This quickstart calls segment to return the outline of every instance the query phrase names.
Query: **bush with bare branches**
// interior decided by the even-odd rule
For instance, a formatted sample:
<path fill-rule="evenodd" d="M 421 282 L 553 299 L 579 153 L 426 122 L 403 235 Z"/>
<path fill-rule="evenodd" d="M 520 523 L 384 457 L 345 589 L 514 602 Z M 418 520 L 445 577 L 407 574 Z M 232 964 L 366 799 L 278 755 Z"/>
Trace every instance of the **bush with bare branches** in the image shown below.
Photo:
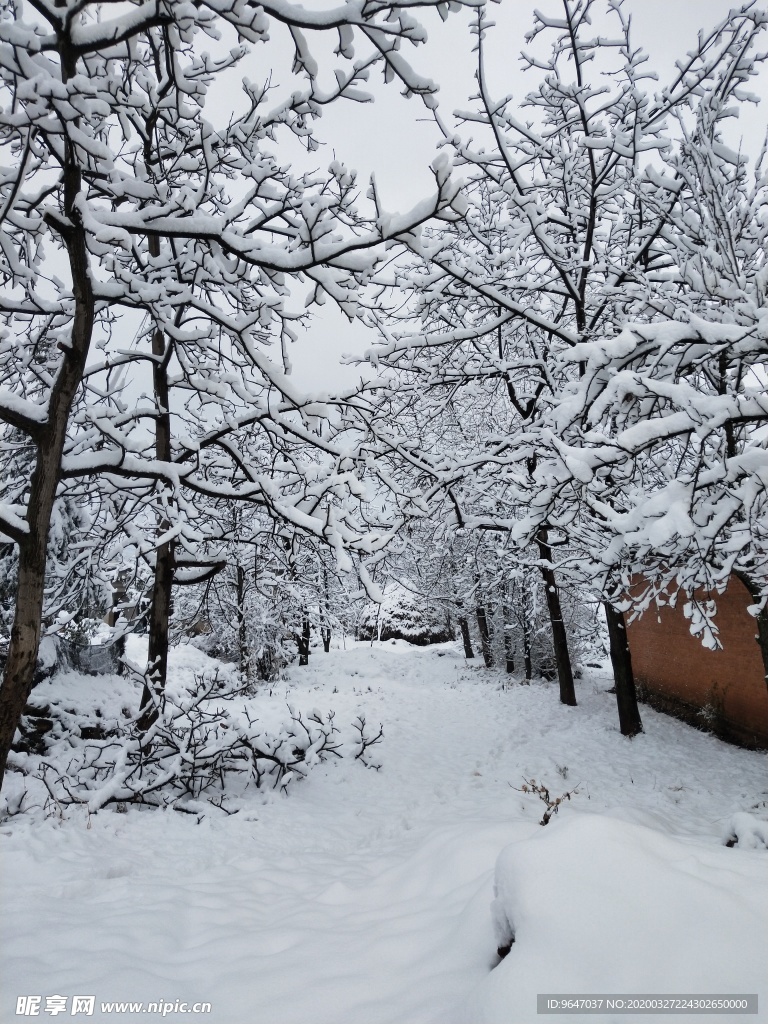
<path fill-rule="evenodd" d="M 40 773 L 52 800 L 61 805 L 85 804 L 91 812 L 111 804 L 139 804 L 193 809 L 201 798 L 229 812 L 248 786 L 285 790 L 292 780 L 304 778 L 311 768 L 331 758 L 342 758 L 342 737 L 333 712 L 314 709 L 307 715 L 289 704 L 288 715 L 277 728 L 266 726 L 244 706 L 239 712 L 232 704 L 244 692 L 216 672 L 195 676 L 193 685 L 165 695 L 158 706 L 158 717 L 148 731 L 143 734 L 133 718 L 115 734 L 84 742 L 65 766 L 50 759 L 41 761 Z M 382 738 L 384 729 L 370 730 L 362 713 L 353 724 L 355 736 L 354 758 L 369 767 L 380 767 L 367 760 L 367 751 Z"/>

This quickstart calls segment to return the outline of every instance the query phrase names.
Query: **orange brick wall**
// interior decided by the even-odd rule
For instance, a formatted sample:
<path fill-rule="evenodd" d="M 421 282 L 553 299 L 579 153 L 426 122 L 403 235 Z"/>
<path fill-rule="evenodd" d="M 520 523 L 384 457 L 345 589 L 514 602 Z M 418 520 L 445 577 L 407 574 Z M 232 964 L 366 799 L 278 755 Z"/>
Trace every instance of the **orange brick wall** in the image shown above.
<path fill-rule="evenodd" d="M 761 748 L 768 748 L 768 696 L 761 653 L 756 640 L 756 621 L 745 610 L 752 601 L 744 585 L 737 578 L 732 578 L 725 593 L 716 597 L 717 608 L 716 623 L 723 649 L 716 652 L 703 647 L 699 639 L 691 635 L 688 621 L 682 610 L 685 602 L 681 594 L 675 608 L 651 606 L 641 618 L 627 626 L 635 678 L 650 703 L 706 724 L 704 716 L 696 716 L 699 709 L 708 708 L 715 713 L 709 723 L 713 731 L 727 739 Z"/>

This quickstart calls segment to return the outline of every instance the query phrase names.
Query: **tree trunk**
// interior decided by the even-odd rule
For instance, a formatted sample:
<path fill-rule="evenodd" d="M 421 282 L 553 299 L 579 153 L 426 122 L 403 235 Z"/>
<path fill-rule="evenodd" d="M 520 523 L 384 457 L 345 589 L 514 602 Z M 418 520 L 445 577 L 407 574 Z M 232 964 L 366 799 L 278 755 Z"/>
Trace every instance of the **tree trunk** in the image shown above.
<path fill-rule="evenodd" d="M 143 733 L 157 720 L 167 681 L 168 643 L 174 569 L 174 542 L 166 542 L 158 547 L 157 551 L 149 625 L 148 659 L 138 721 L 139 730 Z M 155 433 L 156 460 L 163 462 L 171 462 L 171 425 L 169 407 L 169 390 L 167 368 L 170 351 L 166 345 L 162 331 L 155 329 L 152 340 L 154 394 L 156 406 Z M 160 256 L 160 240 L 152 235 L 148 240 L 148 248 L 153 257 Z M 170 523 L 166 519 L 158 526 L 161 534 L 168 530 Z"/>
<path fill-rule="evenodd" d="M 323 589 L 323 598 L 321 606 L 321 617 L 320 634 L 325 654 L 330 652 L 331 634 L 331 630 L 329 610 L 330 606 L 330 598 L 326 563 L 322 561 Z"/>
<path fill-rule="evenodd" d="M 482 650 L 485 666 L 489 668 L 493 667 L 494 663 L 489 625 L 486 610 L 483 604 L 478 604 L 476 608 L 476 614 L 481 643 Z"/>
<path fill-rule="evenodd" d="M 462 615 L 457 620 L 461 634 L 464 650 L 464 655 L 467 660 L 475 658 L 472 646 L 469 627 L 467 619 Z"/>
<path fill-rule="evenodd" d="M 541 570 L 544 582 L 558 676 L 561 702 L 569 706 L 576 706 L 577 703 L 566 632 L 563 619 L 559 592 L 554 571 L 552 567 L 552 549 L 548 542 L 548 534 L 546 528 L 542 528 L 537 537 L 537 543 L 542 563 Z"/>
<path fill-rule="evenodd" d="M 8 755 L 26 703 L 33 686 L 41 633 L 47 539 L 53 500 L 47 510 L 47 517 L 43 514 L 27 517 L 36 519 L 40 531 L 20 547 L 18 567 L 18 585 L 13 623 L 7 660 L 0 697 L 0 751 L 2 771 L 4 775 Z M 43 459 L 39 456 L 37 476 L 46 476 L 46 471 L 40 467 Z"/>
<path fill-rule="evenodd" d="M 530 620 L 527 613 L 529 609 L 525 608 L 523 619 L 523 634 L 524 662 L 525 680 L 529 683 L 532 678 L 532 656 L 531 627 Z"/>
<path fill-rule="evenodd" d="M 763 605 L 756 617 L 757 632 L 755 638 L 759 646 L 763 663 L 765 684 L 768 688 L 768 606 Z M 737 571 L 733 574 L 742 582 L 748 591 L 755 605 L 762 605 L 761 587 L 753 578 L 743 571 Z"/>
<path fill-rule="evenodd" d="M 465 612 L 462 598 L 459 595 L 455 582 L 458 577 L 459 571 L 454 561 L 452 562 L 453 582 L 453 596 L 456 610 L 458 626 L 461 634 L 465 659 L 469 660 L 474 659 L 474 654 L 469 626 Z"/>
<path fill-rule="evenodd" d="M 238 563 L 236 567 L 236 590 L 237 612 L 238 638 L 239 669 L 243 681 L 246 685 L 251 679 L 250 662 L 250 652 L 247 640 L 247 627 L 245 605 L 246 583 L 246 576 L 244 567 Z"/>
<path fill-rule="evenodd" d="M 632 737 L 642 732 L 643 728 L 638 706 L 627 633 L 623 613 L 615 609 L 609 601 L 604 601 L 603 606 L 608 627 L 610 644 L 610 653 L 614 676 L 621 735 Z"/>
<path fill-rule="evenodd" d="M 514 657 L 514 641 L 512 629 L 512 611 L 506 603 L 502 603 L 503 627 L 506 673 L 511 674 L 515 671 Z"/>
<path fill-rule="evenodd" d="M 174 546 L 170 542 L 160 546 L 157 551 L 151 603 L 149 615 L 149 632 L 148 657 L 137 725 L 141 733 L 145 733 L 157 719 L 162 702 L 167 680 L 168 647 L 174 564 Z"/>
<path fill-rule="evenodd" d="M 302 620 L 302 631 L 298 638 L 299 660 L 299 666 L 304 666 L 308 665 L 310 649 L 310 624 L 309 617 L 305 614 Z"/>
<path fill-rule="evenodd" d="M 766 687 L 768 687 L 768 608 L 763 606 L 756 617 L 757 629 L 756 639 L 760 647 L 763 663 Z"/>
<path fill-rule="evenodd" d="M 74 311 L 69 345 L 60 342 L 61 360 L 51 387 L 46 422 L 34 426 L 30 434 L 36 448 L 36 462 L 30 481 L 26 518 L 27 530 L 19 539 L 18 584 L 13 625 L 0 695 L 0 787 L 4 777 L 8 755 L 26 703 L 33 686 L 41 633 L 47 547 L 52 511 L 61 474 L 61 462 L 71 410 L 81 381 L 93 334 L 95 304 L 90 276 L 85 233 L 76 201 L 81 189 L 81 177 L 73 146 L 65 140 L 63 174 L 63 214 L 67 222 L 55 218 L 51 225 L 62 237 L 67 253 L 72 281 Z M 62 79 L 65 83 L 75 74 L 76 57 L 62 49 Z"/>

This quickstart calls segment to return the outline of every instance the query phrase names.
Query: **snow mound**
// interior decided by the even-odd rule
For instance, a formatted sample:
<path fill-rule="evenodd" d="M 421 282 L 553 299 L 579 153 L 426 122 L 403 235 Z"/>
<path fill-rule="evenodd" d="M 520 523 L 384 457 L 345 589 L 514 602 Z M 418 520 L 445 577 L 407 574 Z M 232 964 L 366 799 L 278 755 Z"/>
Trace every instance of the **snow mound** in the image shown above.
<path fill-rule="evenodd" d="M 753 850 L 768 849 L 768 822 L 745 812 L 738 812 L 732 816 L 726 845 L 731 846 L 737 845 L 743 849 Z"/>
<path fill-rule="evenodd" d="M 601 815 L 572 812 L 532 836 L 507 846 L 497 861 L 492 911 L 499 947 L 515 939 L 509 954 L 468 999 L 460 1018 L 467 1024 L 495 1024 L 536 1019 L 536 994 L 611 994 L 754 993 L 762 990 L 768 956 L 768 879 L 761 855 L 665 835 L 653 829 Z M 569 1015 L 569 1021 L 594 1020 L 593 1015 Z M 610 1014 L 599 1017 L 603 1022 L 614 1019 Z"/>

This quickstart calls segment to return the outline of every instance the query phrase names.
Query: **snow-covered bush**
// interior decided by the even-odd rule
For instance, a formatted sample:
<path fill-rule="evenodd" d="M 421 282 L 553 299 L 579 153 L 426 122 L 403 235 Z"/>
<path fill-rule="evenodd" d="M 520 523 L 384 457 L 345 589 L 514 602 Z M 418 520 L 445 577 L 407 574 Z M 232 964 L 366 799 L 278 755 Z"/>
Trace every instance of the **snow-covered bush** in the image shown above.
<path fill-rule="evenodd" d="M 538 781 L 534 778 L 524 778 L 522 787 L 518 790 L 523 793 L 536 795 L 545 805 L 545 811 L 539 825 L 545 826 L 549 823 L 553 816 L 557 814 L 561 805 L 566 801 L 570 801 L 571 797 L 578 793 L 578 786 L 571 791 L 567 791 L 558 796 L 551 795 L 549 788 L 543 783 Z M 564 779 L 567 773 L 567 768 L 558 770 Z"/>
<path fill-rule="evenodd" d="M 383 641 L 391 639 L 402 639 L 414 644 L 423 646 L 453 640 L 453 634 L 447 614 L 443 608 L 419 595 L 399 587 L 386 594 L 382 604 L 368 603 L 363 610 L 358 623 L 358 638 L 362 640 L 379 639 Z"/>
<path fill-rule="evenodd" d="M 205 583 L 177 588 L 172 615 L 172 641 L 185 640 L 212 657 L 238 665 L 243 681 L 252 684 L 274 680 L 285 666 L 297 658 L 306 665 L 313 635 L 329 650 L 332 635 L 345 631 L 351 626 L 353 597 L 331 554 L 309 537 L 287 531 L 273 536 L 271 519 L 251 513 L 247 516 L 236 508 L 228 527 L 233 539 L 219 550 L 223 565 L 216 575 Z M 242 538 L 251 537 L 249 546 Z"/>
<path fill-rule="evenodd" d="M 295 656 L 295 644 L 287 627 L 281 619 L 281 609 L 278 602 L 271 603 L 258 594 L 248 594 L 243 607 L 243 631 L 239 629 L 237 606 L 228 607 L 226 601 L 228 578 L 224 572 L 211 588 L 202 604 L 195 593 L 188 595 L 182 591 L 181 598 L 174 602 L 173 632 L 172 637 L 174 641 L 184 640 L 212 658 L 241 666 L 245 680 L 272 681 Z"/>
<path fill-rule="evenodd" d="M 266 726 L 245 707 L 238 711 L 232 705 L 244 689 L 219 671 L 195 675 L 193 683 L 164 695 L 157 719 L 144 735 L 133 720 L 112 723 L 98 736 L 88 739 L 65 757 L 42 759 L 39 771 L 51 798 L 58 804 L 85 804 L 92 813 L 109 804 L 139 803 L 154 806 L 176 805 L 180 809 L 203 798 L 223 807 L 226 800 L 239 798 L 249 785 L 284 790 L 292 780 L 305 777 L 309 769 L 331 757 L 342 758 L 341 735 L 332 710 L 324 714 L 316 708 L 307 715 L 289 705 L 287 718 L 276 725 Z M 353 725 L 355 736 L 352 753 L 367 766 L 378 767 L 368 760 L 367 751 L 382 739 L 383 729 L 368 729 L 363 715 Z"/>

